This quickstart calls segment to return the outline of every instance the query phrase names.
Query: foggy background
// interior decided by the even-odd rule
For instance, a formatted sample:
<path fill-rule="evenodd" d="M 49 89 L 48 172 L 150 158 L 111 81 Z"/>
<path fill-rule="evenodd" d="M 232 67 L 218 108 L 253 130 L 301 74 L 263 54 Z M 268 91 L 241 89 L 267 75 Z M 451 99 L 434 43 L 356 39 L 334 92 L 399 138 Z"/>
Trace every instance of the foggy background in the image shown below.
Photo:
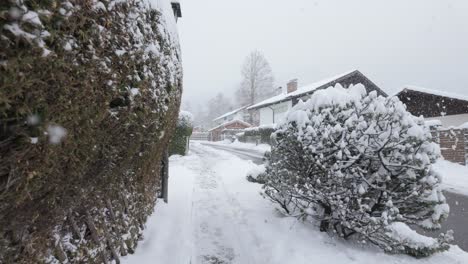
<path fill-rule="evenodd" d="M 358 69 L 389 94 L 406 84 L 468 95 L 468 1 L 464 0 L 330 0 L 315 1 L 307 0 L 238 0 L 234 1 L 216 0 L 183 0 L 182 5 L 183 16 L 179 21 L 179 30 L 181 41 L 184 71 L 184 108 L 188 101 L 191 108 L 204 107 L 207 101 L 219 92 L 231 97 L 241 81 L 240 73 L 245 57 L 253 50 L 260 50 L 270 63 L 275 77 L 275 86 L 284 86 L 289 79 L 299 78 L 299 87 L 349 70 Z"/>

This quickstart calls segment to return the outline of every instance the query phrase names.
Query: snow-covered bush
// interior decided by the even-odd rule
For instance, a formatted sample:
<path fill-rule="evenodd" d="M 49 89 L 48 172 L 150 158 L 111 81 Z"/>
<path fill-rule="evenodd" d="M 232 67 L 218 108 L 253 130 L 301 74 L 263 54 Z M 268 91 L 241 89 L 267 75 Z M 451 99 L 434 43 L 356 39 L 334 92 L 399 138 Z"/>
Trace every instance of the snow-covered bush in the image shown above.
<path fill-rule="evenodd" d="M 274 132 L 276 128 L 276 124 L 272 125 L 264 125 L 256 127 L 252 127 L 244 129 L 242 133 L 243 134 L 238 133 L 237 132 L 236 137 L 239 141 L 244 142 L 252 142 L 266 144 L 271 144 L 271 136 L 273 132 Z"/>
<path fill-rule="evenodd" d="M 423 240 L 418 236 L 398 233 L 409 229 L 408 225 L 420 227 L 424 229 L 439 229 L 442 221 L 448 216 L 449 208 L 439 186 L 442 178 L 432 169 L 432 165 L 440 156 L 440 149 L 431 139 L 431 135 L 422 118 L 413 117 L 396 97 L 390 98 L 379 97 L 374 91 L 367 95 L 364 87 L 360 84 L 347 89 L 337 86 L 318 91 L 306 102 L 300 102 L 288 113 L 286 121 L 280 125 L 274 136 L 278 144 L 273 145 L 266 172 L 266 183 L 264 187 L 266 197 L 279 204 L 283 212 L 303 218 L 319 218 L 321 231 L 334 232 L 346 239 L 352 237 L 363 243 L 369 242 L 378 246 L 391 253 L 406 253 L 420 258 L 448 248 L 449 234 L 433 240 Z"/>
<path fill-rule="evenodd" d="M 194 120 L 193 114 L 187 111 L 180 111 L 178 118 L 178 121 L 177 125 L 181 127 L 188 127 L 193 128 L 193 124 Z"/>
<path fill-rule="evenodd" d="M 171 140 L 171 146 L 170 144 L 169 154 L 172 155 L 176 154 L 179 155 L 186 155 L 189 147 L 189 139 L 192 134 L 193 128 L 193 115 L 189 112 L 185 111 L 181 111 L 179 114 L 177 125 L 175 132 Z"/>
<path fill-rule="evenodd" d="M 266 169 L 265 165 L 261 164 L 263 165 L 258 165 L 252 168 L 247 174 L 246 179 L 251 182 L 260 183 L 264 184 L 265 182 L 265 171 Z"/>
<path fill-rule="evenodd" d="M 161 184 L 161 160 L 175 127 L 182 89 L 182 71 L 178 38 L 172 26 L 175 22 L 169 0 L 159 0 L 150 2 L 164 2 L 167 12 L 151 7 L 149 1 L 143 0 L 60 0 L 1 0 L 0 5 L 0 151 L 2 155 L 0 162 L 0 263 L 101 263 L 118 262 L 119 256 L 134 252 L 147 217 L 152 213 Z"/>

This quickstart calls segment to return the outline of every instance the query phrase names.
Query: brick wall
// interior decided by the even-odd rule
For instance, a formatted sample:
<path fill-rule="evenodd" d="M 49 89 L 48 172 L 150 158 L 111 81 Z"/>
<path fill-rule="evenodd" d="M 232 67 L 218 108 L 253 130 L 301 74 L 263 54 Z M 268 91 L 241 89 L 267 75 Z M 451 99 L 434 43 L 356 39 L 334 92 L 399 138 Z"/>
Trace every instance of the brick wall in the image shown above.
<path fill-rule="evenodd" d="M 465 145 L 465 162 L 466 164 L 464 165 L 468 165 L 468 129 L 464 129 L 464 133 Z"/>
<path fill-rule="evenodd" d="M 448 130 L 440 130 L 432 134 L 436 137 L 436 140 L 440 145 L 442 155 L 446 160 L 464 165 L 467 165 L 468 149 L 468 130 L 454 129 Z"/>

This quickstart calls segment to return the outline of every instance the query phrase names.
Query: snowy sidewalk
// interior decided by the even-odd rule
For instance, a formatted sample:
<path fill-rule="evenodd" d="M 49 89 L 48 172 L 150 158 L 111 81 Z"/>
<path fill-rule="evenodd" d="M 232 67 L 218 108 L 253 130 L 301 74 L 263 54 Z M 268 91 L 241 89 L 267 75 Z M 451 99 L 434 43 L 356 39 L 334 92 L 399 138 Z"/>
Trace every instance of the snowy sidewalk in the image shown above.
<path fill-rule="evenodd" d="M 356 245 L 331 238 L 327 235 L 319 232 L 317 227 L 299 222 L 293 218 L 285 218 L 276 213 L 272 204 L 260 196 L 261 186 L 245 181 L 245 175 L 255 165 L 250 161 L 246 161 L 224 151 L 218 150 L 193 142 L 191 153 L 186 157 L 172 157 L 170 163 L 170 189 L 169 204 L 158 203 L 144 233 L 144 239 L 137 248 L 136 254 L 123 259 L 123 263 L 136 264 L 153 263 L 176 264 L 220 263 L 257 264 L 303 264 L 334 264 L 357 263 L 361 264 L 412 263 L 434 264 L 438 263 L 457 264 L 468 263 L 468 254 L 454 246 L 450 251 L 427 259 L 417 260 L 411 257 L 387 255 L 375 248 L 362 248 Z"/>

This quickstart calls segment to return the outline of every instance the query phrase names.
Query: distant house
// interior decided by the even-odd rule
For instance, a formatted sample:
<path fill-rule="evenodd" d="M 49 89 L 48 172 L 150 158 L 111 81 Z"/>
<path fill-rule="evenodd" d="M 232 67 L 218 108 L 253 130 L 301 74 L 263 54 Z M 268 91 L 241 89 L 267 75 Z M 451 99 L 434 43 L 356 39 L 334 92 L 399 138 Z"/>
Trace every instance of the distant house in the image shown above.
<path fill-rule="evenodd" d="M 224 123 L 234 120 L 238 120 L 246 122 L 249 118 L 249 114 L 247 110 L 246 111 L 247 106 L 244 106 L 226 113 L 214 119 L 213 122 L 215 126 L 218 126 Z"/>
<path fill-rule="evenodd" d="M 406 104 L 408 112 L 416 116 L 424 116 L 428 120 L 440 120 L 442 127 L 446 127 L 459 126 L 468 122 L 468 96 L 451 93 L 413 86 L 405 86 L 395 94 L 402 102 Z"/>
<path fill-rule="evenodd" d="M 307 100 L 315 91 L 339 84 L 346 88 L 359 83 L 363 84 L 368 92 L 373 91 L 377 91 L 378 95 L 386 96 L 388 95 L 358 70 L 354 70 L 305 86 L 298 88 L 298 83 L 297 79 L 290 81 L 287 85 L 287 92 L 270 98 L 256 104 L 247 108 L 249 110 L 259 110 L 260 119 L 259 126 L 275 124 L 279 121 L 284 118 L 288 110 L 292 108 L 300 100 Z"/>
<path fill-rule="evenodd" d="M 437 129 L 433 130 L 434 140 L 440 144 L 441 154 L 446 160 L 468 166 L 468 96 L 452 93 L 413 86 L 403 86 L 395 95 L 407 106 L 407 110 L 412 114 L 416 116 L 422 116 L 431 123 L 436 125 Z"/>
<path fill-rule="evenodd" d="M 177 23 L 179 17 L 180 19 L 182 16 L 180 1 L 178 0 L 172 0 L 171 3 L 172 8 L 174 13 L 174 16 Z"/>
<path fill-rule="evenodd" d="M 221 124 L 209 130 L 210 134 L 210 140 L 213 141 L 220 141 L 232 136 L 242 131 L 243 129 L 251 127 L 249 123 L 239 120 L 234 119 L 234 120 L 229 121 Z"/>

